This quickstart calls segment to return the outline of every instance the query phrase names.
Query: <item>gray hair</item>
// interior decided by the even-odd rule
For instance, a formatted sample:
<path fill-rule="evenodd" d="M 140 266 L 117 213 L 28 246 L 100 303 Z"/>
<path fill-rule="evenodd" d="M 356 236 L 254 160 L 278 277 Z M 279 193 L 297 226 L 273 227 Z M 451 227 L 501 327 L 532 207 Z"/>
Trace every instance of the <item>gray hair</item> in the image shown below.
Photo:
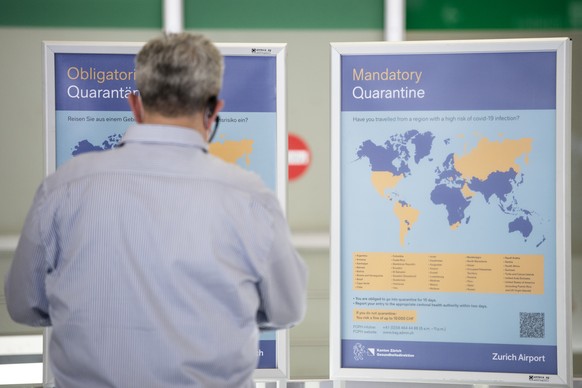
<path fill-rule="evenodd" d="M 210 40 L 201 35 L 194 35 L 187 32 L 177 34 L 166 34 L 145 44 L 136 57 L 136 86 L 140 93 L 145 109 L 170 117 L 193 114 L 204 110 L 212 97 L 217 97 L 221 89 L 224 66 L 223 56 Z"/>

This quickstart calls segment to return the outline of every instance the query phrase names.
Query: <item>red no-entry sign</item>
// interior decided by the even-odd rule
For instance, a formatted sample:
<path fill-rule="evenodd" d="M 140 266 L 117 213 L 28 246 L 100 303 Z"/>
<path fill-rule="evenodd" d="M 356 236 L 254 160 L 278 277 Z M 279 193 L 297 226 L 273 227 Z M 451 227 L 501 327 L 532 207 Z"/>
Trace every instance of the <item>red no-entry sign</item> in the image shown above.
<path fill-rule="evenodd" d="M 302 176 L 308 168 L 311 162 L 311 152 L 306 142 L 300 137 L 294 134 L 288 134 L 288 178 L 290 181 L 295 180 Z"/>

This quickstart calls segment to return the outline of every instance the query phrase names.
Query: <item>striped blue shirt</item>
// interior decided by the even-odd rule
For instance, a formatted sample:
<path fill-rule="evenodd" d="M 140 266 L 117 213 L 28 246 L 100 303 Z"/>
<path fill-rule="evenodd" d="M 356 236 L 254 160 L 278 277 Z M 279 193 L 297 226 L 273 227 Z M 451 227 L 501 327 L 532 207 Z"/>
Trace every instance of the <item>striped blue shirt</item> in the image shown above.
<path fill-rule="evenodd" d="M 56 383 L 59 388 L 127 387 L 250 387 L 257 363 L 259 328 L 288 328 L 303 318 L 306 298 L 306 267 L 291 243 L 289 229 L 275 195 L 265 187 L 257 175 L 208 154 L 206 144 L 198 132 L 181 127 L 137 125 L 128 129 L 118 149 L 78 155 L 44 180 L 38 190 L 26 220 L 5 287 L 8 310 L 15 321 L 33 326 L 53 326 L 49 351 Z"/>

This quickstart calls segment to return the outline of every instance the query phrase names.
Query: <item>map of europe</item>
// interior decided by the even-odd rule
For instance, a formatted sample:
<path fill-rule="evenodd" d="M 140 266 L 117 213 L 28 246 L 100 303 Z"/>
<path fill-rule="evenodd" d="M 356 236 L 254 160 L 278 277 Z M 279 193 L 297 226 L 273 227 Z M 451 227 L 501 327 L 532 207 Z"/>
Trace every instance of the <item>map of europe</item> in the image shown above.
<path fill-rule="evenodd" d="M 518 160 L 527 165 L 532 148 L 532 138 L 490 140 L 486 137 L 481 137 L 475 146 L 461 153 L 455 152 L 446 153 L 438 159 L 431 155 L 436 139 L 435 135 L 429 131 L 422 133 L 415 129 L 392 135 L 382 144 L 376 144 L 371 140 L 365 140 L 358 147 L 356 153 L 357 160 L 368 159 L 371 172 L 371 183 L 377 194 L 391 203 L 392 210 L 399 223 L 399 244 L 404 246 L 408 235 L 422 216 L 421 211 L 399 193 L 399 187 L 406 179 L 413 179 L 417 168 L 422 163 L 430 163 L 435 181 L 424 195 L 428 196 L 432 205 L 445 207 L 448 225 L 453 231 L 470 224 L 471 220 L 468 210 L 477 196 L 481 196 L 492 211 L 499 211 L 507 216 L 506 231 L 511 234 L 517 234 L 526 242 L 530 236 L 536 224 L 532 220 L 533 210 L 522 208 L 515 190 L 527 179 Z M 438 139 L 446 145 L 450 144 L 450 139 Z M 540 241 L 534 242 L 539 246 L 546 240 L 543 236 Z"/>

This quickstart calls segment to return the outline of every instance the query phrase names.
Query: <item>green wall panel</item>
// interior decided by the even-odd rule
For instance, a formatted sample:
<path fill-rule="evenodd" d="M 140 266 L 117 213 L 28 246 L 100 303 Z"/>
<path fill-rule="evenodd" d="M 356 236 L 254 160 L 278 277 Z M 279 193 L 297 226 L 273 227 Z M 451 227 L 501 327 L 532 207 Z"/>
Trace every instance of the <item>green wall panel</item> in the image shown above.
<path fill-rule="evenodd" d="M 184 0 L 185 28 L 191 29 L 383 29 L 384 0 Z M 491 0 L 485 1 L 463 0 L 406 0 L 407 15 L 406 20 L 407 30 L 517 29 L 525 30 L 582 28 L 582 0 Z M 161 29 L 163 0 L 0 0 L 0 26 L 27 27 L 147 28 Z"/>
<path fill-rule="evenodd" d="M 549 29 L 566 29 L 582 27 L 582 1 L 578 0 L 490 0 L 484 1 L 462 0 L 407 0 L 407 28 L 414 30 L 419 29 L 517 29 L 526 30 Z"/>
<path fill-rule="evenodd" d="M 162 17 L 161 12 L 162 0 L 0 0 L 0 26 L 21 27 L 49 27 L 100 28 L 162 28 Z"/>
<path fill-rule="evenodd" d="M 383 29 L 383 0 L 238 0 L 214 0 L 206 2 L 204 6 L 200 6 L 200 2 L 186 0 L 184 12 L 186 28 L 211 28 L 234 29 L 266 28 L 273 29 Z"/>

